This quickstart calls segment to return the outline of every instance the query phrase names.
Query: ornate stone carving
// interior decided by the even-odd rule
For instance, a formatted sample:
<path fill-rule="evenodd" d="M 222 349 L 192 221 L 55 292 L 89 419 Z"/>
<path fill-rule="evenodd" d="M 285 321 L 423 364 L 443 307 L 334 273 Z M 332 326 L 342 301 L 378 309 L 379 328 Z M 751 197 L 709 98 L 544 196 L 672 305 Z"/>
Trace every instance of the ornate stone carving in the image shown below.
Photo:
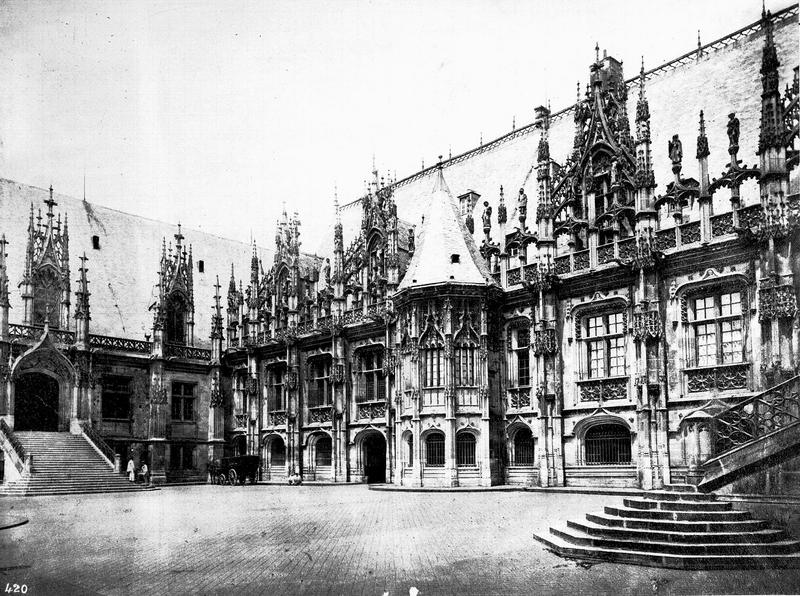
<path fill-rule="evenodd" d="M 765 286 L 763 281 L 762 286 L 759 290 L 758 296 L 759 298 L 759 320 L 763 321 L 781 318 L 794 318 L 798 311 L 796 294 L 792 285 L 773 286 L 769 285 Z"/>

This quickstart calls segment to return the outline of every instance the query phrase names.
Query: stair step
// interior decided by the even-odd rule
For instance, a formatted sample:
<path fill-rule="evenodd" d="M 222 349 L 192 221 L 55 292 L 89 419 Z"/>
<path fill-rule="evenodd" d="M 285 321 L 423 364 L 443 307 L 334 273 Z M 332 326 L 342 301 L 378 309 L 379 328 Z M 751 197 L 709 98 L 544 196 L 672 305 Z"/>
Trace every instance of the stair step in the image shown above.
<path fill-rule="evenodd" d="M 8 496 L 30 496 L 108 492 L 123 492 L 144 490 L 143 486 L 130 483 L 125 475 L 115 472 L 106 459 L 98 453 L 92 444 L 83 435 L 72 435 L 68 433 L 44 433 L 27 431 L 15 434 L 27 452 L 33 455 L 33 471 L 27 478 L 5 485 L 0 492 Z"/>
<path fill-rule="evenodd" d="M 687 484 L 677 484 L 665 484 L 663 488 L 664 491 L 673 492 L 692 493 L 696 493 L 699 491 L 695 485 Z"/>
<path fill-rule="evenodd" d="M 627 539 L 641 541 L 684 543 L 731 543 L 744 542 L 761 543 L 789 539 L 786 530 L 770 528 L 748 532 L 710 532 L 676 531 L 612 527 L 588 521 L 568 521 L 567 526 L 593 536 L 600 536 L 619 539 Z"/>
<path fill-rule="evenodd" d="M 785 554 L 727 555 L 696 555 L 655 553 L 633 549 L 623 550 L 608 550 L 595 547 L 583 547 L 571 544 L 555 535 L 549 534 L 545 536 L 534 534 L 534 538 L 559 555 L 574 558 L 603 561 L 609 561 L 649 566 L 682 569 L 753 569 L 776 568 L 793 568 L 800 567 L 800 553 Z"/>
<path fill-rule="evenodd" d="M 733 506 L 732 502 L 716 501 L 709 502 L 703 501 L 670 501 L 626 498 L 622 500 L 626 507 L 635 509 L 650 510 L 677 511 L 728 511 L 732 510 Z"/>
<path fill-rule="evenodd" d="M 724 533 L 737 532 L 751 532 L 769 528 L 769 522 L 762 520 L 752 520 L 730 521 L 726 520 L 714 521 L 700 521 L 649 519 L 623 518 L 605 513 L 590 513 L 585 516 L 587 520 L 601 525 L 631 529 L 682 532 L 720 532 Z"/>
<path fill-rule="evenodd" d="M 646 499 L 677 501 L 713 501 L 717 500 L 717 495 L 713 493 L 704 493 L 680 492 L 665 490 L 658 491 L 647 491 L 641 496 Z"/>
<path fill-rule="evenodd" d="M 623 507 L 605 507 L 604 510 L 607 514 L 627 518 L 663 520 L 688 521 L 738 521 L 750 519 L 750 513 L 747 511 L 740 511 L 736 510 L 728 511 L 678 511 L 646 510 Z"/>
<path fill-rule="evenodd" d="M 664 554 L 709 555 L 735 555 L 748 556 L 756 554 L 788 554 L 800 552 L 800 543 L 793 540 L 782 540 L 766 543 L 739 542 L 731 543 L 687 543 L 661 542 L 645 540 L 641 541 L 621 538 L 589 535 L 575 529 L 566 529 L 550 528 L 551 533 L 574 545 L 594 547 L 613 550 L 634 550 Z"/>

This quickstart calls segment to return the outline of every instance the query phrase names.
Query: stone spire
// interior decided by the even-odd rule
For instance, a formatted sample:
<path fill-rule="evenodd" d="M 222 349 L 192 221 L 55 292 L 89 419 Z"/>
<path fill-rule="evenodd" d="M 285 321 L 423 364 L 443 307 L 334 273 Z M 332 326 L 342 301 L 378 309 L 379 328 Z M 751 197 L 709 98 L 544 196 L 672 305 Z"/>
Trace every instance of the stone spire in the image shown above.
<path fill-rule="evenodd" d="M 758 150 L 759 155 L 763 154 L 770 148 L 778 149 L 784 147 L 784 127 L 783 106 L 780 95 L 778 69 L 780 65 L 773 36 L 773 24 L 770 12 L 762 12 L 762 26 L 765 30 L 765 41 L 762 53 L 762 59 L 760 72 L 762 77 L 762 100 L 761 123 Z"/>
<path fill-rule="evenodd" d="M 89 349 L 89 322 L 91 318 L 90 313 L 90 306 L 87 273 L 88 269 L 86 265 L 87 258 L 85 252 L 80 258 L 81 264 L 79 270 L 78 289 L 75 294 L 76 296 L 76 307 L 75 311 L 76 327 L 76 345 L 80 348 L 85 349 Z"/>

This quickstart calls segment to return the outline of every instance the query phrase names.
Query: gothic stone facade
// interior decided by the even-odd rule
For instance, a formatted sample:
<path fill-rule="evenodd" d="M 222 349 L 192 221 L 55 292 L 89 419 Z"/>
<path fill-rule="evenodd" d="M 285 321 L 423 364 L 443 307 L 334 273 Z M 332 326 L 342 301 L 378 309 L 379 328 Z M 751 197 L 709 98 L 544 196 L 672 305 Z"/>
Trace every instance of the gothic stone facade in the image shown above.
<path fill-rule="evenodd" d="M 29 211 L 26 225 L 9 225 L 16 251 L 0 240 L 0 414 L 10 427 L 61 430 L 93 429 L 122 454 L 149 460 L 156 481 L 205 480 L 209 461 L 231 454 L 259 454 L 262 480 L 384 481 L 410 486 L 516 484 L 651 487 L 694 478 L 715 445 L 708 419 L 713 409 L 758 393 L 797 373 L 800 362 L 797 298 L 799 286 L 797 6 L 793 6 L 664 65 L 626 81 L 621 62 L 598 52 L 574 106 L 554 113 L 538 107 L 535 123 L 397 182 L 375 178 L 363 198 L 339 208 L 327 256 L 303 253 L 297 214 L 279 221 L 273 253 L 195 233 L 207 256 L 197 261 L 179 228 L 171 245 L 129 247 L 127 258 L 152 259 L 140 267 L 103 256 L 101 243 L 113 244 L 116 216 L 84 201 L 58 199 L 67 208 L 62 222 L 52 191 L 44 194 L 45 216 Z M 0 198 L 14 209 L 38 192 L 4 181 Z M 87 251 L 71 255 L 67 211 L 83 226 Z M 238 280 L 232 267 L 226 294 L 217 279 L 231 261 L 238 269 L 249 252 L 249 277 Z M 71 291 L 70 257 L 80 259 L 75 293 Z M 521 187 L 507 198 L 502 184 Z M 753 154 L 758 161 L 748 166 L 741 157 Z"/>

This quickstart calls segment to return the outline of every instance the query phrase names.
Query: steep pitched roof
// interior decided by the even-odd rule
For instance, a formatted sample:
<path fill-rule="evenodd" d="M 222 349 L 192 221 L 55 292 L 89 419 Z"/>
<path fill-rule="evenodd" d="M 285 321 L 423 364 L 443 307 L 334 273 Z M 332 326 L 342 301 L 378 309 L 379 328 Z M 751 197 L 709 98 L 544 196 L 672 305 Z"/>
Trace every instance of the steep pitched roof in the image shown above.
<path fill-rule="evenodd" d="M 416 248 L 407 271 L 400 284 L 399 289 L 446 283 L 485 285 L 495 284 L 476 246 L 459 213 L 458 208 L 439 168 L 434 176 L 434 182 L 423 224 L 416 241 Z"/>

